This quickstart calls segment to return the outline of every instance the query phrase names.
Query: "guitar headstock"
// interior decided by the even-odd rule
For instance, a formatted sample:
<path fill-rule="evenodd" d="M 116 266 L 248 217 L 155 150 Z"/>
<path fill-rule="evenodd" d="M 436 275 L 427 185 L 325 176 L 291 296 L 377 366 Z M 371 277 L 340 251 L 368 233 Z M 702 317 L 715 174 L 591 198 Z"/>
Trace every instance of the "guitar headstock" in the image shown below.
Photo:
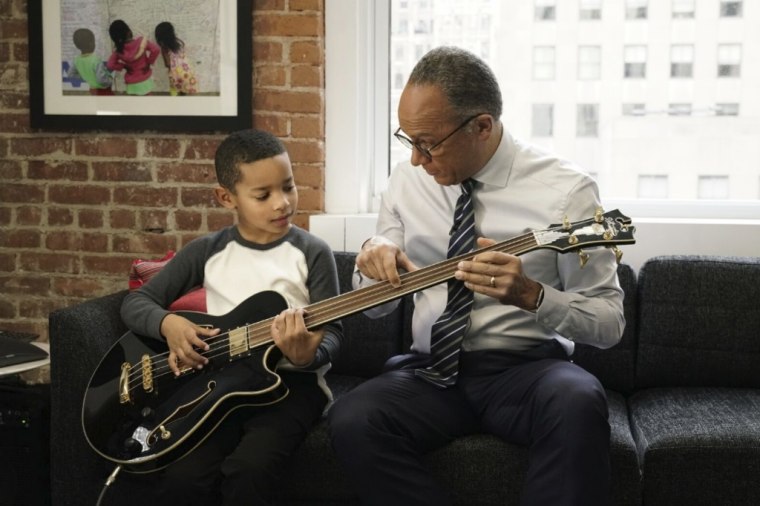
<path fill-rule="evenodd" d="M 533 231 L 534 236 L 539 248 L 550 248 L 564 253 L 569 251 L 580 250 L 585 247 L 595 247 L 599 246 L 612 247 L 623 244 L 635 244 L 634 235 L 635 227 L 631 225 L 631 219 L 622 214 L 619 210 L 604 212 L 599 209 L 592 218 L 571 223 L 567 220 L 560 224 L 552 224 L 548 229 Z"/>

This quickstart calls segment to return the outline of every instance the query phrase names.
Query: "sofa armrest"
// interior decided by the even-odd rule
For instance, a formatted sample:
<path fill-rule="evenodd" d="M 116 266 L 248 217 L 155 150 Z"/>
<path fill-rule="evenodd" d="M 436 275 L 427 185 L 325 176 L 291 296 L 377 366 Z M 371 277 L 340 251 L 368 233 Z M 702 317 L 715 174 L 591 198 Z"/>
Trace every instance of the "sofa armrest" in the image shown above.
<path fill-rule="evenodd" d="M 51 460 L 52 494 L 61 504 L 84 504 L 92 501 L 92 492 L 86 493 L 86 486 L 72 488 L 71 483 L 79 483 L 81 477 L 101 476 L 109 470 L 86 442 L 81 423 L 81 410 L 84 393 L 91 376 L 99 362 L 113 343 L 127 331 L 120 317 L 120 309 L 122 301 L 128 292 L 125 290 L 52 312 L 49 316 L 51 370 L 51 425 L 59 436 L 51 438 Z M 69 497 L 70 494 L 81 494 L 76 497 Z"/>

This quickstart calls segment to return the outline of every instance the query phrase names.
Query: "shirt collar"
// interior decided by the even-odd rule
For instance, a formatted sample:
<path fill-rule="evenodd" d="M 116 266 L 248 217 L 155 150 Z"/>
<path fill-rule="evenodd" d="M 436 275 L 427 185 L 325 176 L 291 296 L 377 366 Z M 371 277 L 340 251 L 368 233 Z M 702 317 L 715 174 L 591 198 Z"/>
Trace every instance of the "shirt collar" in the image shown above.
<path fill-rule="evenodd" d="M 482 184 L 496 186 L 501 188 L 506 187 L 510 176 L 516 152 L 515 143 L 511 135 L 502 126 L 502 136 L 496 151 L 483 168 L 471 178 Z"/>

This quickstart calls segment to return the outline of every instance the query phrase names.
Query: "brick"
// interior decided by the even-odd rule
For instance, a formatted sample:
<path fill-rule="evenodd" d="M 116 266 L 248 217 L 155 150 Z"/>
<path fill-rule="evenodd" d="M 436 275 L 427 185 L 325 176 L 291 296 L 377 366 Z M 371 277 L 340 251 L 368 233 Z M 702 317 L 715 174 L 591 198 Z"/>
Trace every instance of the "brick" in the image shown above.
<path fill-rule="evenodd" d="M 21 163 L 17 161 L 11 160 L 0 159 L 0 180 L 5 184 L 9 181 L 14 180 L 18 180 L 23 177 L 22 172 L 22 168 Z"/>
<path fill-rule="evenodd" d="M 190 160 L 214 160 L 217 147 L 221 141 L 221 139 L 190 139 L 185 147 L 184 158 Z"/>
<path fill-rule="evenodd" d="M 22 229 L 0 230 L 0 243 L 6 248 L 36 248 L 40 247 L 41 241 L 41 234 L 38 228 L 33 229 Z"/>
<path fill-rule="evenodd" d="M 5 203 L 40 203 L 44 202 L 45 196 L 45 190 L 37 184 L 9 183 L 0 185 L 0 202 Z"/>
<path fill-rule="evenodd" d="M 61 181 L 86 181 L 88 177 L 88 170 L 86 162 L 72 161 L 59 161 L 29 160 L 27 175 L 31 179 L 41 179 Z"/>
<path fill-rule="evenodd" d="M 256 87 L 279 86 L 286 86 L 286 71 L 284 66 L 280 65 L 256 65 L 254 73 L 254 84 Z"/>
<path fill-rule="evenodd" d="M 304 88 L 302 87 L 317 88 L 323 88 L 323 67 L 308 65 L 296 65 L 291 70 L 291 85 L 294 87 Z"/>
<path fill-rule="evenodd" d="M 175 213 L 174 217 L 177 230 L 184 231 L 198 231 L 202 228 L 203 218 L 202 212 L 179 210 Z"/>
<path fill-rule="evenodd" d="M 303 116 L 295 116 L 291 118 L 291 135 L 296 138 L 324 139 L 324 118 L 318 115 L 307 115 Z"/>
<path fill-rule="evenodd" d="M 220 207 L 211 189 L 203 188 L 182 188 L 181 190 L 180 201 L 183 207 L 195 207 L 199 206 L 204 207 Z"/>
<path fill-rule="evenodd" d="M 283 11 L 285 8 L 285 0 L 254 0 L 253 9 L 255 13 L 262 11 L 270 10 L 274 10 Z"/>
<path fill-rule="evenodd" d="M 111 210 L 109 213 L 109 223 L 111 228 L 116 229 L 134 229 L 136 225 L 136 215 L 134 211 L 130 210 Z"/>
<path fill-rule="evenodd" d="M 48 207 L 47 211 L 48 219 L 48 225 L 53 226 L 65 226 L 73 224 L 74 220 L 74 215 L 72 211 L 68 208 Z"/>
<path fill-rule="evenodd" d="M 292 163 L 304 163 L 323 162 L 325 157 L 323 144 L 321 141 L 311 140 L 305 141 L 289 140 L 285 142 Z"/>
<path fill-rule="evenodd" d="M 16 209 L 16 224 L 22 226 L 39 226 L 41 223 L 43 212 L 43 208 L 31 206 L 23 206 Z"/>
<path fill-rule="evenodd" d="M 324 171 L 324 166 L 320 164 L 294 164 L 293 168 L 294 178 L 298 187 L 306 187 L 318 189 L 324 189 L 325 176 Z"/>
<path fill-rule="evenodd" d="M 189 234 L 182 234 L 182 235 L 179 239 L 180 246 L 179 247 L 181 248 L 185 246 L 189 243 L 196 239 L 205 235 L 207 235 L 203 233 L 193 233 Z"/>
<path fill-rule="evenodd" d="M 24 254 L 19 257 L 19 270 L 33 272 L 48 272 L 78 274 L 80 271 L 80 263 L 78 255 L 55 253 L 39 253 L 33 252 Z"/>
<path fill-rule="evenodd" d="M 16 19 L 18 18 L 4 19 L 0 19 L 0 32 L 4 40 L 15 39 L 21 39 L 26 40 L 28 36 L 27 25 L 26 19 Z"/>
<path fill-rule="evenodd" d="M 261 90 L 254 97 L 254 110 L 299 113 L 321 113 L 323 105 L 323 99 L 319 92 L 270 91 L 269 91 Z"/>
<path fill-rule="evenodd" d="M 28 43 L 21 41 L 14 42 L 12 47 L 13 51 L 12 50 L 14 61 L 21 62 L 29 62 L 29 50 Z"/>
<path fill-rule="evenodd" d="M 28 112 L 29 106 L 29 95 L 16 92 L 9 90 L 3 90 L 3 92 L 0 96 L 0 109 L 7 110 L 20 110 Z"/>
<path fill-rule="evenodd" d="M 79 277 L 54 278 L 52 282 L 52 288 L 53 292 L 60 295 L 87 298 L 89 299 L 110 293 L 111 291 L 102 279 L 91 277 Z"/>
<path fill-rule="evenodd" d="M 319 64 L 323 63 L 324 50 L 320 40 L 316 40 L 312 41 L 295 41 L 290 45 L 289 59 L 291 63 L 296 64 L 300 63 L 311 64 Z"/>
<path fill-rule="evenodd" d="M 19 317 L 24 318 L 47 318 L 50 312 L 56 309 L 58 305 L 54 299 L 34 297 L 34 298 L 25 297 L 19 304 Z"/>
<path fill-rule="evenodd" d="M 11 208 L 7 207 L 0 207 L 0 225 L 10 225 L 12 216 L 12 212 Z M 0 204 L 2 201 L 0 199 Z"/>
<path fill-rule="evenodd" d="M 139 229 L 144 232 L 155 233 L 163 233 L 169 230 L 167 223 L 168 219 L 168 212 L 163 210 L 146 210 L 138 212 L 138 217 Z"/>
<path fill-rule="evenodd" d="M 150 182 L 153 178 L 150 166 L 145 161 L 131 162 L 120 162 L 111 161 L 107 162 L 92 162 L 93 172 L 93 180 L 98 181 L 110 181 L 114 182 L 121 181 Z"/>
<path fill-rule="evenodd" d="M 0 115 L 0 132 L 17 133 L 27 133 L 31 131 L 30 128 L 29 115 L 20 113 L 7 113 L 7 112 Z"/>
<path fill-rule="evenodd" d="M 137 155 L 137 140 L 120 137 L 97 137 L 95 138 L 78 138 L 74 140 L 74 148 L 77 155 L 88 157 L 130 158 L 135 158 Z"/>
<path fill-rule="evenodd" d="M 49 291 L 50 283 L 49 278 L 45 276 L 37 276 L 13 274 L 9 276 L 0 276 L 0 293 L 7 294 L 45 294 Z"/>
<path fill-rule="evenodd" d="M 135 258 L 131 255 L 127 256 L 119 256 L 110 254 L 103 256 L 85 256 L 82 260 L 82 271 L 86 274 L 101 274 L 122 276 L 127 280 L 132 262 Z"/>
<path fill-rule="evenodd" d="M 45 243 L 45 247 L 50 250 L 59 251 L 73 251 L 104 252 L 108 251 L 109 239 L 107 235 L 100 233 L 90 233 L 62 231 L 54 231 L 46 233 Z"/>
<path fill-rule="evenodd" d="M 104 223 L 104 211 L 97 209 L 83 209 L 78 211 L 78 226 L 84 229 L 95 229 L 102 228 Z"/>
<path fill-rule="evenodd" d="M 314 11 L 323 12 L 323 4 L 322 0 L 289 0 L 289 11 Z"/>
<path fill-rule="evenodd" d="M 234 213 L 227 210 L 221 210 L 219 211 L 209 211 L 207 215 L 207 227 L 209 231 L 215 231 L 220 230 L 228 226 L 233 225 L 236 221 L 236 216 Z"/>
<path fill-rule="evenodd" d="M 181 146 L 180 142 L 175 139 L 160 138 L 162 139 L 146 139 L 145 144 L 145 155 L 152 158 L 178 158 L 180 154 Z"/>
<path fill-rule="evenodd" d="M 9 272 L 13 271 L 16 267 L 16 253 L 0 253 L 0 271 Z"/>
<path fill-rule="evenodd" d="M 147 207 L 159 207 L 172 206 L 176 205 L 178 188 L 153 188 L 145 186 L 140 187 L 118 187 L 114 189 L 114 193 L 113 200 L 115 205 L 133 205 Z"/>
<path fill-rule="evenodd" d="M 299 188 L 299 209 L 302 211 L 324 211 L 324 194 L 321 190 L 317 190 L 308 188 L 303 189 Z"/>
<path fill-rule="evenodd" d="M 276 42 L 259 42 L 254 39 L 253 46 L 253 61 L 258 63 L 273 62 L 283 62 L 283 47 L 282 43 Z"/>
<path fill-rule="evenodd" d="M 28 65 L 23 63 L 10 63 L 0 66 L 0 88 L 9 88 L 19 90 L 28 89 Z"/>
<path fill-rule="evenodd" d="M 0 318 L 5 319 L 16 319 L 17 315 L 16 305 L 9 301 L 5 300 L 0 300 Z M 3 324 L 2 326 L 4 329 L 8 329 L 7 325 Z"/>
<path fill-rule="evenodd" d="M 275 36 L 279 37 L 292 36 L 321 36 L 324 30 L 324 24 L 321 16 L 312 14 L 263 14 L 254 16 L 253 25 L 253 30 L 254 36 Z"/>
<path fill-rule="evenodd" d="M 166 234 L 152 234 L 140 232 L 126 236 L 115 236 L 113 240 L 113 251 L 119 253 L 133 253 L 137 255 L 148 254 L 163 254 L 167 251 L 172 250 L 177 251 L 177 239 L 174 235 Z"/>
<path fill-rule="evenodd" d="M 109 203 L 110 199 L 110 190 L 108 187 L 87 185 L 50 185 L 48 192 L 48 201 L 52 203 L 69 204 L 102 205 Z"/>
<path fill-rule="evenodd" d="M 253 126 L 255 128 L 267 131 L 278 137 L 285 137 L 290 134 L 289 127 L 288 118 L 282 115 L 276 115 L 256 113 L 255 112 L 253 120 Z"/>
<path fill-rule="evenodd" d="M 156 174 L 156 178 L 159 183 L 174 183 L 178 182 L 189 183 L 201 183 L 209 185 L 216 185 L 216 174 L 213 164 L 204 163 L 162 163 L 157 166 Z"/>
<path fill-rule="evenodd" d="M 12 139 L 10 148 L 12 154 L 20 156 L 40 157 L 48 155 L 70 155 L 72 151 L 72 139 L 55 138 L 36 136 L 29 138 L 25 138 L 21 137 Z"/>
<path fill-rule="evenodd" d="M 308 214 L 302 214 L 300 213 L 293 217 L 293 224 L 303 229 L 308 230 Z"/>
<path fill-rule="evenodd" d="M 4 42 L 0 42 L 0 62 L 3 63 L 9 62 L 11 61 L 10 57 L 11 51 L 10 43 Z"/>

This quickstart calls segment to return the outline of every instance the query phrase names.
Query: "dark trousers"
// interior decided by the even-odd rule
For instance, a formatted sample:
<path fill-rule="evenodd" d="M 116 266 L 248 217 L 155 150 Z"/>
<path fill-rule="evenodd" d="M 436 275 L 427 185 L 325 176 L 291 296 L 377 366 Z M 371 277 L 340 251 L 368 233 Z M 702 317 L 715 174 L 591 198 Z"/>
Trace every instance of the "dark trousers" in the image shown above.
<path fill-rule="evenodd" d="M 303 440 L 308 431 L 320 417 L 328 399 L 317 383 L 315 375 L 306 373 L 282 373 L 282 377 L 290 393 L 278 403 L 262 408 L 241 408 L 233 411 L 209 437 L 193 451 L 167 468 L 159 480 L 157 504 L 188 505 L 244 505 L 248 506 L 269 504 L 276 489 L 282 485 L 281 479 L 289 459 Z"/>
<path fill-rule="evenodd" d="M 436 482 L 422 462 L 421 456 L 464 435 L 480 432 L 491 433 L 507 441 L 529 446 L 529 467 L 521 498 L 521 505 L 608 505 L 610 484 L 609 447 L 610 434 L 606 396 L 596 377 L 563 358 L 521 357 L 501 352 L 468 352 L 461 357 L 459 378 L 455 387 L 440 389 L 414 376 L 413 365 L 397 359 L 394 364 L 401 367 L 386 372 L 362 384 L 338 400 L 329 411 L 329 427 L 334 449 L 363 504 L 372 505 L 449 505 L 451 501 L 444 484 Z M 556 352 L 550 351 L 544 356 L 554 356 Z"/>

